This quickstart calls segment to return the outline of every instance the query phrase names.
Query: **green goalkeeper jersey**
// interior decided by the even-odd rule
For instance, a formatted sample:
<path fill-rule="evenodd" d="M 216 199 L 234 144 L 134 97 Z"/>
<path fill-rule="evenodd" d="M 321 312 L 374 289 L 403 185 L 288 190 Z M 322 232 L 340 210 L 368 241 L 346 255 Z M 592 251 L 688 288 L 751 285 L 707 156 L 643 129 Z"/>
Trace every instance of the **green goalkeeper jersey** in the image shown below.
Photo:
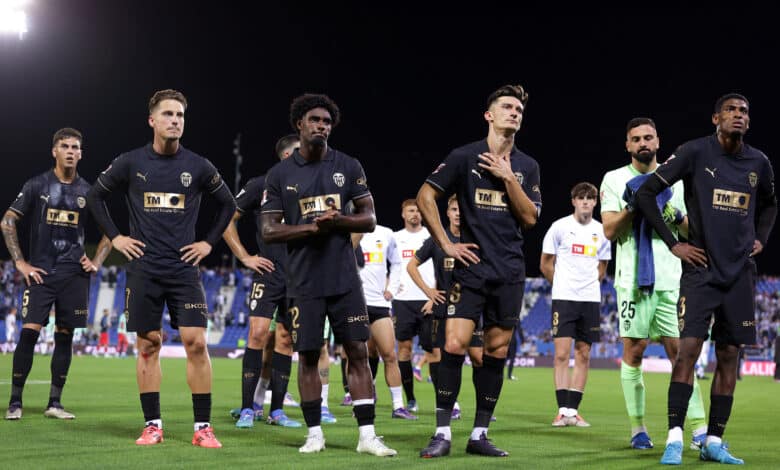
<path fill-rule="evenodd" d="M 616 240 L 617 247 L 615 260 L 615 285 L 627 289 L 636 289 L 636 275 L 638 255 L 636 242 L 632 226 L 621 232 Z M 657 233 L 653 230 L 653 256 L 655 268 L 655 279 L 654 290 L 678 290 L 681 273 L 681 261 L 671 253 Z M 641 173 L 630 164 L 606 173 L 601 184 L 600 192 L 601 212 L 620 212 L 627 204 L 622 198 L 628 181 Z M 670 201 L 671 205 L 680 210 L 683 215 L 687 214 L 684 199 L 684 191 L 682 179 L 671 187 L 673 195 Z M 675 225 L 668 225 L 673 233 L 678 237 L 678 231 Z"/>

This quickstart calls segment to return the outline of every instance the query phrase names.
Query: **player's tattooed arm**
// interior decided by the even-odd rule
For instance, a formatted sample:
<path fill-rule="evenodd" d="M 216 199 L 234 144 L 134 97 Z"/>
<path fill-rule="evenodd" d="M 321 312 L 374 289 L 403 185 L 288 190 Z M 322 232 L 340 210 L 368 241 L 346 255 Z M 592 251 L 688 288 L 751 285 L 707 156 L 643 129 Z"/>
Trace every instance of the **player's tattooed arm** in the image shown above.
<path fill-rule="evenodd" d="M 45 270 L 31 265 L 25 261 L 20 248 L 16 226 L 16 222 L 20 219 L 19 215 L 9 209 L 5 214 L 0 224 L 5 242 L 10 255 L 15 264 L 16 269 L 21 272 L 28 287 L 31 279 L 37 283 L 42 285 L 43 281 L 41 274 L 48 274 Z"/>
<path fill-rule="evenodd" d="M 104 235 L 101 239 L 96 250 L 94 257 L 90 259 L 85 255 L 82 256 L 80 260 L 82 268 L 85 272 L 97 272 L 112 249 L 112 244 L 110 239 Z"/>
<path fill-rule="evenodd" d="M 16 223 L 20 218 L 18 214 L 10 210 L 5 213 L 1 223 L 3 235 L 6 245 L 11 257 L 14 262 L 21 260 L 24 261 L 18 239 Z"/>

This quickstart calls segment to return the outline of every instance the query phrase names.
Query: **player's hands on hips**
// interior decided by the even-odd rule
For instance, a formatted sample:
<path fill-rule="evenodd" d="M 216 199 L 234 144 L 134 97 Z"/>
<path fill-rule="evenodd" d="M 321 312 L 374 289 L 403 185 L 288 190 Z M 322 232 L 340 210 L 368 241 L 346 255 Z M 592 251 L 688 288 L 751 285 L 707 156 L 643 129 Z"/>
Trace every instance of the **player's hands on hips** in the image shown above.
<path fill-rule="evenodd" d="M 255 271 L 260 274 L 263 274 L 263 271 L 270 273 L 275 270 L 274 263 L 270 260 L 266 258 L 262 257 L 258 255 L 250 255 L 240 259 L 240 260 L 244 266 Z"/>
<path fill-rule="evenodd" d="M 31 279 L 38 284 L 42 284 L 43 280 L 40 274 L 48 274 L 45 270 L 31 265 L 23 260 L 16 260 L 15 265 L 16 269 L 21 272 L 28 287 L 31 283 Z"/>
<path fill-rule="evenodd" d="M 81 256 L 80 261 L 83 271 L 90 273 L 97 272 L 98 270 L 98 266 L 90 259 L 85 255 Z"/>
<path fill-rule="evenodd" d="M 424 315 L 428 315 L 432 313 L 433 311 L 433 307 L 434 303 L 433 300 L 428 300 L 423 306 L 421 310 L 421 311 Z"/>
<path fill-rule="evenodd" d="M 763 244 L 758 240 L 754 240 L 753 248 L 749 256 L 752 257 L 756 255 L 757 255 L 763 251 Z"/>
<path fill-rule="evenodd" d="M 445 295 L 447 291 L 434 289 L 428 288 L 430 289 L 426 289 L 425 293 L 429 300 L 433 305 L 437 305 L 445 303 L 446 299 Z"/>
<path fill-rule="evenodd" d="M 128 260 L 132 260 L 136 258 L 140 258 L 144 254 L 142 250 L 146 245 L 142 242 L 125 235 L 117 235 L 112 241 L 112 245 L 115 249 L 123 254 Z"/>
<path fill-rule="evenodd" d="M 513 174 L 508 154 L 499 156 L 486 152 L 479 155 L 480 162 L 477 165 L 486 170 L 496 177 L 505 181 L 510 180 L 515 178 L 514 173 Z"/>
<path fill-rule="evenodd" d="M 683 261 L 696 266 L 707 267 L 707 260 L 706 252 L 702 249 L 687 243 L 681 242 L 674 245 L 671 249 L 672 253 Z"/>
<path fill-rule="evenodd" d="M 180 259 L 186 263 L 196 265 L 211 252 L 212 248 L 208 242 L 204 241 L 199 241 L 183 247 L 179 251 L 184 253 Z"/>
<path fill-rule="evenodd" d="M 451 243 L 445 246 L 442 246 L 442 250 L 448 255 L 458 260 L 466 266 L 473 264 L 479 263 L 480 259 L 472 250 L 479 249 L 478 245 L 473 243 Z"/>
<path fill-rule="evenodd" d="M 393 295 L 389 290 L 385 290 L 383 294 L 383 296 L 386 301 L 390 301 L 393 299 Z"/>

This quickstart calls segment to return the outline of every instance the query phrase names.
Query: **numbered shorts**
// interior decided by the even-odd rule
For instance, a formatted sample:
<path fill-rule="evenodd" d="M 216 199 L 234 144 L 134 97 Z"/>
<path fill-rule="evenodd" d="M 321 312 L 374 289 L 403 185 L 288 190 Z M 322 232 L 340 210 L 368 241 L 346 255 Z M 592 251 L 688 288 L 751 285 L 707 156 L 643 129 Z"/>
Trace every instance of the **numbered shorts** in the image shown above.
<path fill-rule="evenodd" d="M 128 272 L 125 293 L 125 309 L 127 320 L 128 331 L 135 332 L 144 332 L 160 330 L 162 326 L 162 317 L 163 309 L 167 305 L 170 315 L 172 328 L 177 329 L 181 326 L 186 327 L 197 327 L 206 328 L 208 321 L 208 309 L 204 290 L 199 278 L 195 277 L 188 280 L 151 277 L 143 273 L 134 273 Z"/>
<path fill-rule="evenodd" d="M 88 315 L 89 283 L 89 276 L 79 273 L 72 272 L 67 274 L 42 275 L 43 284 L 33 284 L 23 291 L 21 313 L 22 323 L 32 323 L 46 326 L 49 322 L 50 312 L 53 305 L 55 310 L 55 325 L 59 327 L 69 329 L 86 327 Z"/>
<path fill-rule="evenodd" d="M 443 349 L 446 342 L 446 318 L 441 318 L 433 315 L 431 331 L 432 339 L 432 347 L 435 348 Z"/>
<path fill-rule="evenodd" d="M 552 304 L 552 336 L 555 338 L 572 338 L 576 341 L 581 341 L 591 344 L 600 340 L 600 302 L 583 302 L 553 299 Z"/>
<path fill-rule="evenodd" d="M 714 314 L 711 337 L 714 342 L 735 345 L 751 345 L 756 343 L 755 300 L 754 289 L 755 265 L 749 262 L 742 273 L 730 286 L 722 287 L 707 283 L 706 270 L 684 270 L 681 280 L 680 295 L 677 306 L 679 328 L 681 337 L 693 337 L 707 339 L 711 320 Z"/>
<path fill-rule="evenodd" d="M 254 274 L 253 280 L 249 294 L 249 313 L 250 317 L 260 317 L 272 319 L 277 309 L 286 310 L 286 290 L 284 279 L 276 271 L 262 275 Z"/>
<path fill-rule="evenodd" d="M 424 316 L 421 309 L 425 305 L 426 301 L 406 301 L 392 300 L 392 307 L 395 326 L 395 333 L 397 341 L 405 341 L 410 340 L 419 335 L 422 338 L 421 328 L 423 327 Z M 430 329 L 427 329 L 428 333 L 430 338 Z"/>
<path fill-rule="evenodd" d="M 320 349 L 323 343 L 325 319 L 329 320 L 337 344 L 342 344 L 346 341 L 367 341 L 369 334 L 368 315 L 361 287 L 357 286 L 346 293 L 334 296 L 310 298 L 298 298 L 290 299 L 290 307 L 287 312 L 290 317 L 292 343 L 294 351 L 315 351 Z"/>
<path fill-rule="evenodd" d="M 483 328 L 488 328 L 496 325 L 505 328 L 514 328 L 517 324 L 522 307 L 524 292 L 524 282 L 512 283 L 485 282 L 480 288 L 474 288 L 455 282 L 450 288 L 447 298 L 447 318 L 465 318 L 473 320 L 476 328 L 482 322 Z"/>
<path fill-rule="evenodd" d="M 677 318 L 677 304 L 679 296 L 679 290 L 655 291 L 646 294 L 638 289 L 627 289 L 616 286 L 618 312 L 619 316 L 619 333 L 621 337 L 628 338 L 657 340 L 661 337 L 678 338 L 679 334 Z"/>

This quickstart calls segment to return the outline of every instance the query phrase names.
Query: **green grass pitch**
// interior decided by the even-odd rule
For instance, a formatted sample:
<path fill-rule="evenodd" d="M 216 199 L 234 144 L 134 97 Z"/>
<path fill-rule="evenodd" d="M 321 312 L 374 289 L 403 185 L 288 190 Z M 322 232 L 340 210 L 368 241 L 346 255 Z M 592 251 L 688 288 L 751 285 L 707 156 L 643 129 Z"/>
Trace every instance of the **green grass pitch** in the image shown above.
<path fill-rule="evenodd" d="M 330 406 L 339 423 L 323 426 L 327 443 L 324 453 L 303 456 L 296 450 L 304 442 L 305 428 L 291 429 L 272 427 L 260 422 L 251 430 L 237 430 L 227 411 L 240 404 L 240 360 L 214 359 L 214 376 L 212 422 L 223 449 L 195 449 L 190 442 L 193 433 L 191 399 L 185 380 L 185 360 L 164 358 L 161 398 L 165 443 L 147 449 L 133 445 L 142 428 L 142 415 L 136 387 L 133 358 L 74 357 L 63 398 L 66 408 L 78 417 L 70 422 L 47 419 L 42 414 L 48 398 L 50 356 L 36 356 L 24 397 L 24 418 L 19 422 L 0 421 L 0 469 L 131 468 L 409 468 L 477 468 L 478 464 L 492 468 L 627 469 L 658 468 L 666 433 L 666 395 L 669 377 L 665 374 L 644 374 L 647 388 L 647 424 L 656 448 L 645 452 L 629 449 L 629 427 L 623 400 L 618 370 L 592 370 L 580 411 L 592 428 L 551 428 L 550 423 L 556 413 L 551 369 L 515 369 L 516 381 L 506 381 L 496 413 L 497 421 L 491 424 L 490 436 L 498 446 L 511 452 L 507 459 L 494 459 L 465 455 L 464 448 L 472 425 L 474 398 L 470 367 L 466 367 L 460 398 L 465 419 L 453 423 L 453 453 L 445 459 L 422 460 L 417 455 L 435 429 L 433 388 L 429 383 L 414 383 L 420 409 L 420 421 L 391 420 L 390 396 L 380 369 L 376 429 L 399 454 L 396 458 L 381 458 L 356 454 L 357 428 L 350 409 L 338 405 L 342 396 L 339 367 L 332 367 Z M 777 444 L 780 440 L 780 386 L 769 377 L 747 377 L 738 383 L 732 417 L 725 437 L 735 455 L 744 459 L 751 468 L 778 468 Z M 7 400 L 10 390 L 11 355 L 0 356 L 0 399 Z M 683 457 L 683 466 L 714 468 L 716 464 L 698 461 L 698 453 L 686 448 Z M 288 416 L 302 420 L 299 408 L 287 408 Z M 706 405 L 711 381 L 702 381 Z M 298 396 L 294 380 L 289 388 Z M 690 440 L 690 430 L 686 429 L 686 440 Z"/>

